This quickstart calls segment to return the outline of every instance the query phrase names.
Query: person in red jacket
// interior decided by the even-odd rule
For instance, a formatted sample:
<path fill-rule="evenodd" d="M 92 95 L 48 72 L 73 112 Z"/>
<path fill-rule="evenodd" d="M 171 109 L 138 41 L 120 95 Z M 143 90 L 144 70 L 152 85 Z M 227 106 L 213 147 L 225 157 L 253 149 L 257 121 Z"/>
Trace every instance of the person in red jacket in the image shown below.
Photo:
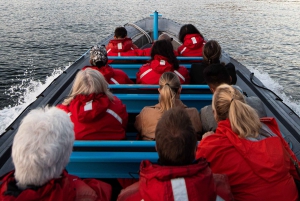
<path fill-rule="evenodd" d="M 114 32 L 114 39 L 110 40 L 106 47 L 107 52 L 108 56 L 138 56 L 135 50 L 135 49 L 139 49 L 138 48 L 134 43 L 133 45 L 132 39 L 127 37 L 127 31 L 125 27 L 117 27 Z M 109 60 L 108 63 L 114 62 L 113 61 L 113 60 Z"/>
<path fill-rule="evenodd" d="M 120 140 L 125 139 L 126 134 L 125 131 L 128 120 L 128 115 L 126 111 L 126 106 L 115 96 L 109 91 L 107 83 L 101 73 L 95 70 L 87 68 L 86 70 L 82 70 L 78 72 L 69 96 L 63 102 L 63 103 L 57 106 L 67 112 L 74 124 L 75 138 L 77 140 Z"/>
<path fill-rule="evenodd" d="M 117 201 L 138 201 L 142 200 L 153 201 L 175 201 L 179 200 L 200 201 L 210 201 L 219 199 L 218 200 L 232 200 L 229 185 L 225 180 L 220 179 L 215 183 L 213 175 L 209 167 L 207 161 L 203 158 L 194 162 L 197 143 L 197 137 L 189 116 L 185 110 L 181 108 L 174 108 L 165 112 L 158 123 L 155 134 L 156 142 L 156 148 L 159 157 L 158 164 L 154 164 L 147 160 L 141 162 L 140 169 L 140 177 L 139 182 L 132 185 L 121 191 Z"/>
<path fill-rule="evenodd" d="M 69 116 L 63 111 L 55 107 L 47 107 L 32 110 L 24 117 L 14 138 L 12 148 L 12 158 L 15 169 L 2 177 L 0 183 L 0 200 L 11 201 L 31 201 L 35 200 L 50 201 L 81 201 L 85 200 L 96 201 L 110 201 L 111 197 L 111 187 L 110 185 L 95 179 L 88 179 L 82 180 L 76 176 L 70 175 L 64 170 L 68 163 L 70 155 L 72 151 L 74 140 L 73 124 L 70 120 Z"/>
<path fill-rule="evenodd" d="M 136 53 L 140 56 L 151 56 L 152 45 L 150 48 L 146 48 L 141 50 L 136 51 L 139 53 Z M 171 42 L 172 44 L 173 38 L 171 38 L 168 34 L 164 33 L 162 34 L 158 37 L 157 41 L 162 40 L 167 40 Z M 174 50 L 174 53 L 176 57 L 177 55 L 177 51 Z"/>
<path fill-rule="evenodd" d="M 173 51 L 173 47 L 170 41 L 164 40 L 160 40 L 155 42 L 152 48 L 151 53 L 151 59 L 149 63 L 145 64 L 141 67 L 137 73 L 136 78 L 137 76 L 136 83 L 139 84 L 158 84 L 159 82 L 160 76 L 165 72 L 173 72 L 179 77 L 181 85 L 182 84 L 189 84 L 190 80 L 189 74 L 188 70 L 184 67 L 183 66 L 179 66 L 179 63 Z"/>
<path fill-rule="evenodd" d="M 135 83 L 133 81 L 129 79 L 128 75 L 123 71 L 118 69 L 114 69 L 107 64 L 108 59 L 107 57 L 107 53 L 105 47 L 98 45 L 91 47 L 90 54 L 90 64 L 93 66 L 86 66 L 81 70 L 84 70 L 88 68 L 93 68 L 91 69 L 97 70 L 105 77 L 106 81 L 110 84 L 131 84 Z"/>
<path fill-rule="evenodd" d="M 182 26 L 179 32 L 179 40 L 183 43 L 178 49 L 178 55 L 181 56 L 186 56 L 195 57 L 193 56 L 201 57 L 203 52 L 203 47 L 205 43 L 204 37 L 203 36 L 200 32 L 194 25 L 190 24 L 187 24 Z"/>
<path fill-rule="evenodd" d="M 209 132 L 205 134 L 197 149 L 196 158 L 200 158 L 205 157 L 210 164 L 211 168 L 214 173 L 227 174 L 232 192 L 235 200 L 248 201 L 252 200 L 259 201 L 271 200 L 282 201 L 294 201 L 298 199 L 298 194 L 293 177 L 299 179 L 294 166 L 291 162 L 287 152 L 292 153 L 281 135 L 276 122 L 274 118 L 263 118 L 260 120 L 256 111 L 245 103 L 244 97 L 237 89 L 225 84 L 219 86 L 214 93 L 212 104 L 215 118 L 218 123 L 215 133 Z"/>

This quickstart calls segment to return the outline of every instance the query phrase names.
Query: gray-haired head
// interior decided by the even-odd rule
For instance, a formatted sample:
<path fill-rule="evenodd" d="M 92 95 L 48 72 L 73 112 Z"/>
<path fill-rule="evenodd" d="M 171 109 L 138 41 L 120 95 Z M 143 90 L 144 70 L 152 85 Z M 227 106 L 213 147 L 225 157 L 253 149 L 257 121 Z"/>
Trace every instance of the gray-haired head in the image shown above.
<path fill-rule="evenodd" d="M 22 189 L 29 185 L 41 186 L 54 178 L 59 178 L 69 161 L 70 153 L 71 155 L 74 139 L 73 123 L 72 123 L 67 113 L 55 107 L 47 107 L 32 110 L 24 117 L 14 138 L 12 149 L 12 157 L 15 168 L 15 177 L 18 187 Z"/>

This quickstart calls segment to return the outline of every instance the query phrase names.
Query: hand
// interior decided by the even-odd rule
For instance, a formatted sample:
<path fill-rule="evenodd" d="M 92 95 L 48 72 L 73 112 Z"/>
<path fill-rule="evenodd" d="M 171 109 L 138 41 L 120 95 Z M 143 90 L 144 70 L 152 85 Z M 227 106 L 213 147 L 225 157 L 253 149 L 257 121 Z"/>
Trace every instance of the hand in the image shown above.
<path fill-rule="evenodd" d="M 213 131 L 210 131 L 206 132 L 204 135 L 203 133 L 202 139 L 203 139 L 209 136 L 214 134 L 214 132 Z"/>

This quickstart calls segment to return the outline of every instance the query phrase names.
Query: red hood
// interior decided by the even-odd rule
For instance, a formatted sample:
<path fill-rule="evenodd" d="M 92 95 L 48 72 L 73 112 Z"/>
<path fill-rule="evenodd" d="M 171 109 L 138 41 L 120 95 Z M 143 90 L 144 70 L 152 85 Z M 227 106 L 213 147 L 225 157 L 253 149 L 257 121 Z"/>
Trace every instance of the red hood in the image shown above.
<path fill-rule="evenodd" d="M 182 44 L 188 48 L 193 49 L 197 49 L 202 47 L 204 42 L 204 39 L 198 34 L 187 34 L 184 38 L 184 43 Z"/>
<path fill-rule="evenodd" d="M 75 187 L 72 181 L 71 183 L 68 178 L 68 174 L 64 171 L 61 178 L 51 180 L 46 184 L 36 190 L 27 189 L 23 191 L 18 190 L 14 177 L 14 172 L 11 172 L 3 178 L 0 190 L 0 200 L 14 201 L 15 200 L 28 200 L 30 197 L 30 200 L 54 200 L 58 201 L 71 200 L 75 200 L 76 192 L 74 189 Z M 5 192 L 9 194 L 4 195 Z M 11 186 L 8 189 L 8 185 Z M 13 196 L 17 195 L 18 197 Z"/>
<path fill-rule="evenodd" d="M 183 166 L 162 166 L 153 164 L 149 161 L 142 161 L 140 168 L 140 181 L 139 192 L 141 196 L 144 200 L 151 200 L 156 201 L 165 200 L 174 201 L 172 182 L 180 180 L 184 180 L 185 187 L 188 195 L 188 200 L 193 201 L 199 200 L 200 194 L 202 200 L 215 200 L 216 196 L 215 193 L 215 189 L 213 179 L 211 171 L 206 160 L 202 158 L 198 160 L 195 164 Z"/>
<path fill-rule="evenodd" d="M 125 39 L 116 39 L 110 40 L 110 41 L 106 49 L 107 49 L 108 52 L 110 48 L 111 50 L 109 51 L 115 52 L 113 53 L 124 52 L 131 50 L 133 50 L 132 45 L 133 47 L 132 39 L 128 38 L 123 38 Z"/>
<path fill-rule="evenodd" d="M 254 142 L 246 139 L 239 138 L 238 135 L 232 132 L 229 120 L 219 121 L 216 133 L 220 133 L 226 135 L 222 137 L 228 138 L 231 145 L 235 147 L 236 151 L 240 153 L 240 154 L 248 164 L 256 175 L 267 181 L 271 182 L 278 181 L 279 177 L 286 177 L 287 175 L 281 173 L 284 172 L 288 173 L 289 167 L 283 164 L 290 164 L 285 161 L 286 157 L 284 157 L 283 153 L 282 145 L 281 141 L 279 137 L 269 137 L 265 139 L 258 141 Z"/>
<path fill-rule="evenodd" d="M 150 64 L 151 68 L 155 71 L 160 74 L 165 73 L 163 72 L 173 71 L 173 65 L 169 63 L 168 64 L 167 58 L 160 55 L 155 55 L 154 58 L 155 59 L 150 62 Z"/>
<path fill-rule="evenodd" d="M 184 166 L 160 166 L 162 165 L 152 164 L 150 161 L 146 160 L 141 162 L 140 169 L 140 177 L 142 177 L 146 179 L 147 180 L 156 179 L 154 180 L 164 181 L 168 181 L 174 178 L 185 177 L 193 175 L 197 175 L 198 173 L 202 172 L 207 168 L 208 168 L 208 164 L 205 159 L 199 159 L 195 164 Z M 206 170 L 210 171 L 210 169 Z"/>
<path fill-rule="evenodd" d="M 115 74 L 113 68 L 108 65 L 105 66 L 103 66 L 99 68 L 100 67 L 94 66 L 86 66 L 81 70 L 85 70 L 87 68 L 91 68 L 95 70 L 98 70 L 105 78 L 108 83 L 109 81 L 112 77 L 114 77 Z"/>
<path fill-rule="evenodd" d="M 69 106 L 69 111 L 71 112 L 72 118 L 76 119 L 80 122 L 89 122 L 93 120 L 94 119 L 99 119 L 99 116 L 105 115 L 108 107 L 111 102 L 105 94 L 92 94 L 88 95 L 77 95 L 71 102 Z"/>

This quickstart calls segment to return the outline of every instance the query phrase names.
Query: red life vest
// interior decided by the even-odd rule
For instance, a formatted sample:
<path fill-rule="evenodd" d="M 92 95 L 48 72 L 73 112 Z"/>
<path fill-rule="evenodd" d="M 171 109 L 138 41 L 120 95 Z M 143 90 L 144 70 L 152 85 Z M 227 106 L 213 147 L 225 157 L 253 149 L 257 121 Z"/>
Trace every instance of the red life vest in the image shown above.
<path fill-rule="evenodd" d="M 124 38 L 122 39 L 114 39 L 109 42 L 106 48 L 108 57 L 109 56 L 138 56 L 138 55 L 135 50 L 135 49 L 139 49 L 132 43 L 132 39 L 128 38 Z M 108 63 L 110 63 L 114 60 L 108 60 Z"/>
<path fill-rule="evenodd" d="M 203 49 L 205 42 L 203 38 L 198 34 L 187 34 L 184 38 L 183 46 L 182 44 L 178 49 L 178 55 L 181 56 L 195 56 L 202 57 L 203 53 Z"/>
<path fill-rule="evenodd" d="M 196 158 L 205 157 L 210 164 L 211 169 L 215 173 L 226 174 L 228 177 L 232 192 L 234 196 L 235 200 L 241 200 L 245 201 L 250 200 L 254 200 L 258 201 L 269 200 L 283 201 L 288 200 L 292 201 L 298 199 L 298 194 L 292 175 L 293 169 L 289 157 L 283 149 L 282 137 L 279 130 L 276 122 L 274 118 L 263 118 L 262 121 L 276 135 L 260 140 L 252 140 L 241 138 L 232 131 L 229 119 L 219 122 L 215 133 L 205 138 L 199 143 L 197 151 Z"/>
<path fill-rule="evenodd" d="M 165 57 L 159 55 L 155 55 L 154 60 L 142 66 L 137 73 L 137 77 L 136 82 L 138 84 L 159 84 L 159 80 L 161 75 L 165 72 L 173 72 L 179 77 L 181 84 L 188 84 L 190 81 L 189 73 L 187 69 L 181 65 L 178 70 L 174 70 L 173 65 L 169 63 Z"/>
<path fill-rule="evenodd" d="M 217 196 L 213 175 L 205 159 L 200 159 L 194 164 L 183 166 L 162 166 L 153 164 L 149 161 L 142 161 L 140 168 L 140 181 L 121 192 L 118 199 L 120 201 L 138 201 L 142 200 L 153 201 L 166 201 L 164 200 L 173 201 L 179 200 L 200 201 L 198 200 L 207 201 L 216 200 Z M 229 196 L 219 200 L 230 200 Z"/>
<path fill-rule="evenodd" d="M 16 183 L 14 176 L 14 170 L 5 175 L 1 180 L 2 184 L 0 186 L 0 201 L 23 201 L 28 200 L 51 201 L 53 200 L 58 201 L 70 201 L 78 199 L 86 199 L 98 201 L 110 201 L 111 197 L 111 192 L 112 190 L 110 185 L 105 183 L 98 180 L 92 179 L 82 180 L 76 176 L 70 175 L 65 171 L 63 171 L 62 176 L 59 178 L 51 180 L 41 187 L 29 188 L 20 191 L 16 185 Z"/>
<path fill-rule="evenodd" d="M 108 65 L 107 65 L 99 68 L 100 67 L 94 66 L 86 66 L 81 70 L 85 70 L 86 68 L 90 68 L 98 71 L 105 77 L 106 81 L 110 84 L 134 84 L 134 82 L 133 81 L 129 79 L 128 75 L 123 71 L 118 69 L 114 69 Z"/>
<path fill-rule="evenodd" d="M 70 114 L 70 118 L 74 124 L 75 138 L 77 140 L 120 140 L 125 139 L 126 134 L 125 131 L 127 125 L 128 119 L 128 115 L 126 111 L 126 106 L 115 95 L 113 101 L 110 101 L 105 94 L 91 94 L 89 95 L 78 95 L 71 101 L 69 105 L 58 105 L 57 107 L 65 111 Z"/>

